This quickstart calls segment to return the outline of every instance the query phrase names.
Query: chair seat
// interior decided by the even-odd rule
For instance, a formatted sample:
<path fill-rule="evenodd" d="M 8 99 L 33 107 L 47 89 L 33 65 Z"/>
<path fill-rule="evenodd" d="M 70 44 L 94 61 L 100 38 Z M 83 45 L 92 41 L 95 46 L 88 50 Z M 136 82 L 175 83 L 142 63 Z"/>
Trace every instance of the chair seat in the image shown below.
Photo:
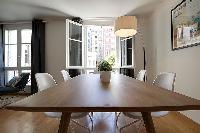
<path fill-rule="evenodd" d="M 79 112 L 77 113 L 72 113 L 71 116 L 72 119 L 77 119 L 82 118 L 88 115 L 88 113 L 83 112 Z M 61 112 L 45 112 L 45 115 L 49 117 L 56 118 L 60 118 L 62 114 Z"/>
<path fill-rule="evenodd" d="M 72 119 L 79 119 L 87 116 L 89 113 L 85 112 L 80 112 L 76 113 L 72 113 L 71 116 Z"/>
<path fill-rule="evenodd" d="M 124 115 L 130 118 L 137 119 L 141 119 L 142 118 L 142 114 L 139 112 L 123 112 Z M 153 117 L 161 117 L 166 115 L 170 112 L 168 111 L 161 111 L 157 112 L 152 112 L 151 115 Z"/>
<path fill-rule="evenodd" d="M 142 118 L 142 114 L 139 112 L 123 112 L 124 115 L 130 118 L 137 119 L 141 119 Z"/>
<path fill-rule="evenodd" d="M 170 112 L 168 111 L 161 111 L 157 112 L 153 112 L 151 113 L 152 117 L 161 117 L 166 115 Z"/>
<path fill-rule="evenodd" d="M 44 112 L 46 116 L 53 118 L 60 118 L 62 114 L 61 112 Z"/>

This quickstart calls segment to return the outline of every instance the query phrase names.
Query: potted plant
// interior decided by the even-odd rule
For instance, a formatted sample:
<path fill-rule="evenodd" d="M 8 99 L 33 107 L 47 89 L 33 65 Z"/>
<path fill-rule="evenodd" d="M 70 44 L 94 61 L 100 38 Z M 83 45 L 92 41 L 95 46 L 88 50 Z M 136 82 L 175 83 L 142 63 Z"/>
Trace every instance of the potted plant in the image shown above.
<path fill-rule="evenodd" d="M 100 62 L 98 66 L 98 71 L 100 71 L 100 78 L 102 82 L 110 82 L 112 68 L 111 64 L 104 60 Z"/>

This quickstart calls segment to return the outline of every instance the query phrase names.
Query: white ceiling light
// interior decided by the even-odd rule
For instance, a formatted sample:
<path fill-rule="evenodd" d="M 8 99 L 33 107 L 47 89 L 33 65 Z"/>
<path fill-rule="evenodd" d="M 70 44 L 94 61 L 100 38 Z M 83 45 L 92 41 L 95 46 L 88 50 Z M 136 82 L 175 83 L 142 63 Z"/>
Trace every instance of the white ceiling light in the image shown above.
<path fill-rule="evenodd" d="M 120 16 L 122 17 L 118 17 L 115 21 L 115 35 L 121 37 L 127 37 L 134 36 L 137 32 L 137 20 L 135 16 Z"/>

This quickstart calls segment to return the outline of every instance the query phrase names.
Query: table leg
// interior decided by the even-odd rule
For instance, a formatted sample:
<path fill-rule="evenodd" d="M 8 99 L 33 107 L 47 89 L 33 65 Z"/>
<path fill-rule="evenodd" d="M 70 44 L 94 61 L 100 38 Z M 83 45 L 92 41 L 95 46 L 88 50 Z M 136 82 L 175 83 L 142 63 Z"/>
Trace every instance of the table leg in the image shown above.
<path fill-rule="evenodd" d="M 154 124 L 151 116 L 151 112 L 141 112 L 142 114 L 143 119 L 147 133 L 156 133 L 154 126 Z"/>
<path fill-rule="evenodd" d="M 67 133 L 69 124 L 70 122 L 71 113 L 65 112 L 63 112 L 61 118 L 60 122 L 59 127 L 58 133 Z"/>

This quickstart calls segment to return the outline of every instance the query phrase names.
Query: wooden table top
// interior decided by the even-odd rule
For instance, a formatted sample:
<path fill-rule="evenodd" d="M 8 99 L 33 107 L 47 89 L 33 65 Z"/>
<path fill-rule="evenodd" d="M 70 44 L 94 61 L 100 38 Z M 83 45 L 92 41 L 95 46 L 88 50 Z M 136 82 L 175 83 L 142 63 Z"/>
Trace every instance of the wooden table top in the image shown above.
<path fill-rule="evenodd" d="M 100 75 L 96 74 L 90 74 L 88 75 L 81 75 L 46 90 L 39 92 L 20 101 L 9 105 L 5 108 L 18 111 L 45 112 L 43 111 L 62 112 L 115 112 L 126 112 L 130 111 L 137 112 L 167 111 L 195 110 L 200 110 L 200 101 L 174 92 L 169 91 L 165 89 L 157 87 L 153 85 L 139 81 L 135 79 L 123 75 L 117 74 L 113 74 L 111 77 L 111 82 L 108 84 L 100 82 Z"/>

